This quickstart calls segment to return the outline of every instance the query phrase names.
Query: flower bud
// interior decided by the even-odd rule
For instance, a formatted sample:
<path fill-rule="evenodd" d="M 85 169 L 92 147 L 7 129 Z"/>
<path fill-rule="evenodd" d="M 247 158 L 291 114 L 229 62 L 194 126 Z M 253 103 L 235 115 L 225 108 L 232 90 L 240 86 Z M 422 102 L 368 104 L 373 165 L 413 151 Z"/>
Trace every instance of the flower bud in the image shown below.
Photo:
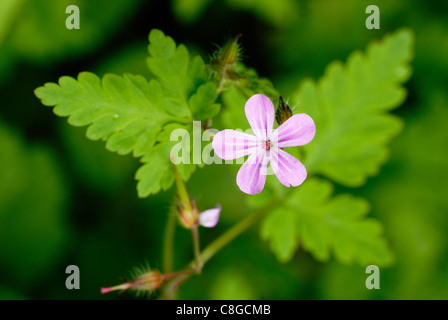
<path fill-rule="evenodd" d="M 228 67 L 234 63 L 239 60 L 241 53 L 241 49 L 240 45 L 238 41 L 242 34 L 238 34 L 235 38 L 230 40 L 221 48 L 216 51 L 213 55 L 210 61 L 211 65 L 220 71 Z"/>
<path fill-rule="evenodd" d="M 189 207 L 181 204 L 183 203 L 179 203 L 178 207 L 179 215 L 179 220 L 182 226 L 190 230 L 192 226 L 196 225 L 198 220 L 199 214 L 198 209 L 194 200 L 190 199 Z"/>
<path fill-rule="evenodd" d="M 292 112 L 291 108 L 286 104 L 281 96 L 279 98 L 279 105 L 275 114 L 275 118 L 278 124 L 280 125 L 290 118 L 293 115 Z"/>
<path fill-rule="evenodd" d="M 163 282 L 163 275 L 157 270 L 150 270 L 152 271 L 144 272 L 137 276 L 132 280 L 121 284 L 116 286 L 110 287 L 101 288 L 101 295 L 112 291 L 118 291 L 123 292 L 127 290 L 132 290 L 136 291 L 149 292 L 160 287 Z"/>

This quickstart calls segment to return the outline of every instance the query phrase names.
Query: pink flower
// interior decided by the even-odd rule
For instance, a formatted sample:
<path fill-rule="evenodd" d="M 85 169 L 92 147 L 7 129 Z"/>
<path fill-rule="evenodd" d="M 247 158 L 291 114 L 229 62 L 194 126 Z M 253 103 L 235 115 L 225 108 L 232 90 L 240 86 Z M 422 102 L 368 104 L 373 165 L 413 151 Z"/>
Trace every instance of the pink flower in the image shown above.
<path fill-rule="evenodd" d="M 307 173 L 303 163 L 282 149 L 284 148 L 304 145 L 310 142 L 314 137 L 316 129 L 313 119 L 306 114 L 295 114 L 273 131 L 273 127 L 275 115 L 274 106 L 270 99 L 262 94 L 257 94 L 248 99 L 245 105 L 245 113 L 254 135 L 228 129 L 219 132 L 214 136 L 212 145 L 216 155 L 225 160 L 230 160 L 249 155 L 249 157 L 239 170 L 236 179 L 237 184 L 242 191 L 249 194 L 256 194 L 261 192 L 265 185 L 268 161 L 273 171 L 281 183 L 287 187 L 301 185 L 306 178 Z"/>
<path fill-rule="evenodd" d="M 218 222 L 220 217 L 221 207 L 219 204 L 214 208 L 209 209 L 199 213 L 198 207 L 193 199 L 190 199 L 190 206 L 185 206 L 179 205 L 178 207 L 180 222 L 185 228 L 190 229 L 194 226 L 199 225 L 208 228 L 212 228 L 216 226 Z"/>
<path fill-rule="evenodd" d="M 212 228 L 216 226 L 219 220 L 220 215 L 221 207 L 222 206 L 218 205 L 214 208 L 210 209 L 204 211 L 199 214 L 198 221 L 199 225 L 204 226 L 202 227 Z"/>

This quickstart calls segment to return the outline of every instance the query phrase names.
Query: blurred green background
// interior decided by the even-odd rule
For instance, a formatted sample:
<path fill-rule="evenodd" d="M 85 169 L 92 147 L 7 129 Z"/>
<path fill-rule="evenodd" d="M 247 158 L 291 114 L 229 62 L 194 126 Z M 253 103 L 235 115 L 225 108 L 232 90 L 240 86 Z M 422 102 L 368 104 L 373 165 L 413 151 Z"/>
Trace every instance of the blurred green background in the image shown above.
<path fill-rule="evenodd" d="M 88 141 L 84 128 L 73 128 L 42 105 L 32 91 L 46 82 L 56 82 L 61 75 L 77 76 L 80 71 L 91 71 L 97 74 L 130 72 L 150 76 L 145 64 L 147 36 L 151 28 L 158 28 L 205 58 L 221 43 L 241 32 L 246 64 L 272 80 L 283 96 L 288 96 L 304 77 L 320 78 L 328 63 L 336 59 L 343 60 L 355 49 L 364 50 L 368 42 L 404 26 L 413 28 L 416 38 L 413 76 L 407 84 L 408 99 L 395 113 L 405 120 L 405 130 L 392 142 L 390 161 L 361 189 L 340 188 L 368 199 L 372 206 L 371 215 L 384 223 L 386 236 L 395 254 L 395 265 L 381 271 L 381 290 L 367 290 L 365 268 L 342 265 L 333 260 L 325 264 L 317 262 L 306 252 L 299 251 L 290 263 L 280 264 L 260 237 L 256 226 L 228 246 L 207 264 L 200 277 L 193 277 L 181 287 L 179 298 L 190 299 L 448 299 L 448 161 L 448 131 L 445 122 L 448 117 L 448 3 L 440 1 L 365 0 L 227 0 L 223 1 L 201 0 L 146 1 L 140 0 L 0 0 L 0 299 L 130 299 L 132 294 L 100 296 L 100 287 L 114 285 L 134 267 L 147 262 L 154 268 L 160 268 L 163 233 L 170 204 L 174 193 L 173 189 L 145 199 L 138 199 L 134 177 L 139 162 L 130 156 L 119 156 L 105 150 L 103 142 Z M 249 213 L 228 166 L 207 166 L 194 174 L 188 186 L 202 209 L 212 207 L 219 201 L 224 208 L 221 221 L 215 229 L 200 231 L 203 246 Z M 176 265 L 179 269 L 192 258 L 190 234 L 179 227 L 176 236 Z M 81 13 L 81 30 L 67 30 L 65 8 L 71 4 L 79 5 Z M 381 30 L 367 30 L 365 8 L 371 4 L 377 4 L 381 11 Z M 78 265 L 81 273 L 81 290 L 67 290 L 65 268 L 70 264 Z"/>

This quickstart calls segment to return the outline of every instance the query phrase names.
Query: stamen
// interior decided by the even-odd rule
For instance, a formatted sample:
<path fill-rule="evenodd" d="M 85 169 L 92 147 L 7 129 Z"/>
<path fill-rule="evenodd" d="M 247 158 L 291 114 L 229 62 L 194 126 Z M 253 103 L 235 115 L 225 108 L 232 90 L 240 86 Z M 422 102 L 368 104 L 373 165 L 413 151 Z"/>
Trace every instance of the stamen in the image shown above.
<path fill-rule="evenodd" d="M 270 150 L 271 144 L 270 140 L 267 140 L 265 146 L 266 150 Z"/>

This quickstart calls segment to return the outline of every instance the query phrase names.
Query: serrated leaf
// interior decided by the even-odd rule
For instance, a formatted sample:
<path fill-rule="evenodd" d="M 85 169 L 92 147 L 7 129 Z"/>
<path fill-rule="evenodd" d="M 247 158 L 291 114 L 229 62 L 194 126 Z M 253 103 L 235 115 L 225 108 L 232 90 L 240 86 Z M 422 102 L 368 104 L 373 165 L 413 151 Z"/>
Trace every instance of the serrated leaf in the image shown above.
<path fill-rule="evenodd" d="M 363 266 L 371 264 L 384 265 L 390 264 L 393 258 L 385 240 L 381 235 L 382 227 L 376 220 L 364 218 L 369 209 L 368 203 L 363 199 L 346 194 L 332 196 L 332 186 L 329 182 L 314 178 L 307 181 L 290 195 L 285 202 L 269 214 L 263 221 L 261 231 L 262 237 L 270 242 L 271 248 L 281 262 L 289 261 L 299 245 L 305 250 L 310 252 L 317 259 L 321 261 L 328 261 L 332 252 L 341 263 L 349 264 L 356 262 Z"/>
<path fill-rule="evenodd" d="M 58 84 L 48 83 L 34 91 L 44 105 L 53 106 L 55 114 L 62 117 L 67 117 L 70 124 L 76 126 L 88 126 L 87 137 L 93 140 L 104 140 L 108 150 L 123 154 L 133 153 L 134 157 L 141 157 L 144 164 L 137 173 L 139 197 L 144 197 L 168 188 L 173 184 L 173 170 L 170 158 L 170 150 L 177 142 L 171 141 L 171 132 L 175 129 L 180 129 L 189 134 L 193 131 L 193 119 L 201 120 L 216 115 L 220 107 L 214 103 L 217 97 L 216 87 L 213 83 L 205 81 L 206 76 L 204 63 L 200 57 L 190 59 L 187 49 L 182 45 L 177 46 L 173 40 L 158 30 L 152 30 L 149 36 L 150 41 L 149 50 L 150 56 L 147 62 L 151 72 L 158 78 L 148 81 L 141 76 L 128 74 L 122 76 L 107 74 L 101 79 L 89 72 L 81 72 L 77 79 L 65 76 L 60 78 Z M 179 165 L 179 171 L 183 179 L 187 180 L 195 169 L 195 165 L 188 163 Z M 185 153 L 189 160 L 190 154 Z"/>
<path fill-rule="evenodd" d="M 408 64 L 412 57 L 413 34 L 407 30 L 401 30 L 384 38 L 381 42 L 374 42 L 367 48 L 367 54 L 356 52 L 350 56 L 346 65 L 336 61 L 329 65 L 324 76 L 317 84 L 310 80 L 305 80 L 293 96 L 291 105 L 296 104 L 300 112 L 306 112 L 315 120 L 317 129 L 313 142 L 304 147 L 307 153 L 306 166 L 309 172 L 322 174 L 339 183 L 349 186 L 358 186 L 363 184 L 368 177 L 377 173 L 380 165 L 384 163 L 388 155 L 387 142 L 402 129 L 402 120 L 386 112 L 400 106 L 406 95 L 406 90 L 400 85 L 409 78 L 411 70 Z"/>
<path fill-rule="evenodd" d="M 219 113 L 220 109 L 220 104 L 214 104 L 217 98 L 217 90 L 216 85 L 212 82 L 207 82 L 207 83 L 199 87 L 196 93 L 192 95 L 189 100 L 189 104 L 192 111 L 194 119 L 199 120 L 203 120 L 214 117 Z"/>
<path fill-rule="evenodd" d="M 295 220 L 296 218 L 291 210 L 286 210 L 282 208 L 278 208 L 271 212 L 265 219 L 262 226 L 261 233 L 263 238 L 270 241 L 270 245 L 272 250 L 276 255 L 280 262 L 288 262 L 292 258 L 294 253 L 298 247 L 298 241 L 295 224 Z"/>
<path fill-rule="evenodd" d="M 172 144 L 168 142 L 162 142 L 157 145 L 148 152 L 143 160 L 146 164 L 139 168 L 136 174 L 136 179 L 140 181 L 137 187 L 138 193 L 140 197 L 145 197 L 151 194 L 157 193 L 161 189 L 165 190 L 171 186 L 174 181 L 174 174 L 171 168 L 171 163 L 168 161 L 159 161 L 163 156 L 169 154 L 172 147 Z"/>
<path fill-rule="evenodd" d="M 198 56 L 190 61 L 188 51 L 184 45 L 179 45 L 177 48 L 174 41 L 171 37 L 165 36 L 161 30 L 153 29 L 149 35 L 149 39 L 150 43 L 148 49 L 150 56 L 147 60 L 147 64 L 150 70 L 159 80 L 164 90 L 164 95 L 166 100 L 167 110 L 171 114 L 183 117 L 192 117 L 191 112 L 188 106 L 188 98 L 199 85 L 205 82 L 206 78 L 204 71 L 205 66 L 203 60 Z"/>
<path fill-rule="evenodd" d="M 107 140 L 107 148 L 120 154 L 126 154 L 132 151 L 136 157 L 143 155 L 155 142 L 156 135 L 163 125 L 176 119 L 164 113 L 160 106 L 163 102 L 160 85 L 154 79 L 148 83 L 143 77 L 130 75 L 119 76 L 110 74 L 105 75 L 102 80 L 92 73 L 82 71 L 76 79 L 65 76 L 60 78 L 59 85 L 48 83 L 43 87 L 36 89 L 36 96 L 40 98 L 43 104 L 49 106 L 54 106 L 54 113 L 60 116 L 68 116 L 68 122 L 74 126 L 83 126 L 90 125 L 87 131 L 87 137 L 93 140 Z"/>
<path fill-rule="evenodd" d="M 151 194 L 157 193 L 161 190 L 166 190 L 174 183 L 174 174 L 171 161 L 160 161 L 160 159 L 165 157 L 165 155 L 169 155 L 176 142 L 168 141 L 166 142 L 162 142 L 158 144 L 148 152 L 142 160 L 145 164 L 139 168 L 136 174 L 136 179 L 140 181 L 137 187 L 138 193 L 140 197 L 145 197 Z M 188 180 L 191 175 L 195 170 L 196 166 L 190 162 L 189 164 L 182 163 L 177 165 L 178 170 L 183 180 Z"/>

